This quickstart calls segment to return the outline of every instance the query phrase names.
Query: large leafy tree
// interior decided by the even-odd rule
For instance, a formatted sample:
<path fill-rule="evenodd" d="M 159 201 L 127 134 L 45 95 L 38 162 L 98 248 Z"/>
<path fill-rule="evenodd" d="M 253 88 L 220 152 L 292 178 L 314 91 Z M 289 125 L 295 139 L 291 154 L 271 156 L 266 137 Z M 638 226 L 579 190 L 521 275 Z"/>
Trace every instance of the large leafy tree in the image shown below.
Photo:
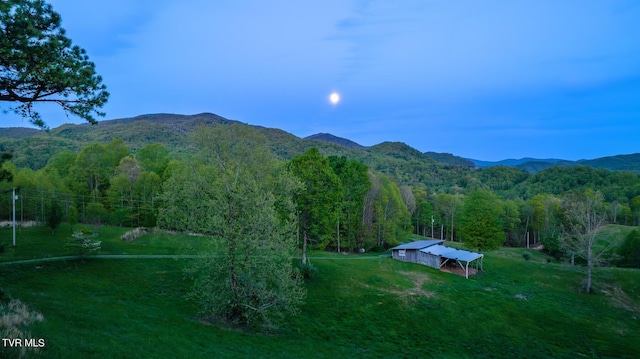
<path fill-rule="evenodd" d="M 459 226 L 460 230 L 460 234 L 466 246 L 474 249 L 483 250 L 491 250 L 499 248 L 505 241 L 506 238 L 502 221 L 504 217 L 505 210 L 502 201 L 493 193 L 486 190 L 477 190 L 468 194 L 464 201 Z"/>
<path fill-rule="evenodd" d="M 342 238 L 344 243 L 343 247 L 352 251 L 356 248 L 362 247 L 362 227 L 363 225 L 362 216 L 364 204 L 364 197 L 369 190 L 371 185 L 367 174 L 368 170 L 367 166 L 356 160 L 349 160 L 344 156 L 330 156 L 328 159 L 330 165 L 340 180 L 342 186 L 341 199 L 338 203 L 338 227 L 337 250 L 341 250 L 340 238 Z"/>
<path fill-rule="evenodd" d="M 391 247 L 406 239 L 410 233 L 411 227 L 411 220 L 409 211 L 407 209 L 398 186 L 385 175 L 381 173 L 369 171 L 368 175 L 372 186 L 365 196 L 365 207 L 363 213 L 363 220 L 366 234 L 369 240 L 368 247 L 373 248 L 381 249 Z"/>
<path fill-rule="evenodd" d="M 209 128 L 199 128 L 193 139 L 201 154 L 178 170 L 174 170 L 165 185 L 164 206 L 159 215 L 159 224 L 166 228 L 197 232 L 214 237 L 212 244 L 223 244 L 208 253 L 190 269 L 194 282 L 193 297 L 199 302 L 204 313 L 230 323 L 255 327 L 272 326 L 297 311 L 305 293 L 300 276 L 293 266 L 292 259 L 296 252 L 295 212 L 291 193 L 299 183 L 279 165 L 268 149 L 265 138 L 248 126 L 235 124 Z"/>
<path fill-rule="evenodd" d="M 171 157 L 168 149 L 164 145 L 157 143 L 151 144 L 142 147 L 135 156 L 143 170 L 153 172 L 162 177 L 169 164 Z"/>
<path fill-rule="evenodd" d="M 443 219 L 443 223 L 445 230 L 448 226 L 449 238 L 451 241 L 455 241 L 455 223 L 457 215 L 459 214 L 462 202 L 462 195 L 456 194 L 440 193 L 437 197 L 437 210 L 440 212 Z M 446 236 L 446 232 L 444 235 Z"/>
<path fill-rule="evenodd" d="M 61 106 L 65 112 L 78 116 L 91 123 L 96 123 L 95 116 L 105 116 L 99 110 L 107 101 L 109 96 L 101 77 L 96 73 L 94 64 L 89 59 L 84 49 L 72 44 L 61 25 L 61 16 L 53 10 L 51 5 L 42 0 L 5 0 L 0 2 L 0 100 L 19 104 L 9 110 L 28 118 L 36 125 L 46 129 L 46 125 L 34 107 L 35 103 L 53 103 Z"/>
<path fill-rule="evenodd" d="M 561 198 L 548 194 L 538 194 L 532 198 L 529 202 L 531 206 L 532 214 L 532 221 L 531 226 L 534 236 L 534 242 L 543 244 L 546 251 L 558 258 L 561 254 L 558 239 L 561 232 L 561 225 L 563 214 L 561 207 Z"/>
<path fill-rule="evenodd" d="M 297 193 L 296 198 L 298 210 L 300 231 L 303 237 L 303 254 L 302 263 L 306 265 L 306 247 L 308 242 L 312 241 L 320 248 L 324 248 L 330 243 L 330 239 L 335 231 L 337 220 L 335 215 L 337 206 L 341 196 L 341 184 L 340 180 L 331 167 L 328 160 L 315 148 L 311 148 L 303 154 L 295 157 L 289 162 L 288 166 L 291 171 L 303 184 L 302 190 Z"/>

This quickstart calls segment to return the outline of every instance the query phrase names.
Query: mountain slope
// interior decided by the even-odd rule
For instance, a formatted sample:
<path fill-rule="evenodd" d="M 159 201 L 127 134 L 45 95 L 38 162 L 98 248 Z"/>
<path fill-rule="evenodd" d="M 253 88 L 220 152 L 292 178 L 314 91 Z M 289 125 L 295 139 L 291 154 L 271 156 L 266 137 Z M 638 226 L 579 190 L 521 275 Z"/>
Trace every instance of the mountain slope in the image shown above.
<path fill-rule="evenodd" d="M 486 161 L 471 159 L 467 159 L 474 163 L 477 167 L 482 168 L 490 167 L 495 166 L 505 166 L 514 167 L 530 162 L 543 163 L 547 163 L 554 164 L 560 162 L 566 162 L 566 160 L 558 159 L 540 159 L 525 157 L 527 158 L 515 159 L 507 159 L 499 161 Z"/>
<path fill-rule="evenodd" d="M 579 164 L 596 168 L 600 168 L 614 170 L 640 172 L 640 153 L 635 153 L 635 154 L 611 156 L 605 157 L 589 160 L 584 160 L 578 161 Z"/>
<path fill-rule="evenodd" d="M 475 163 L 467 159 L 460 157 L 447 153 L 425 152 L 424 154 L 432 158 L 441 163 L 445 164 L 456 165 L 470 168 L 474 168 L 476 167 Z"/>
<path fill-rule="evenodd" d="M 524 170 L 530 173 L 536 173 L 543 170 L 557 166 L 566 167 L 570 167 L 578 165 L 588 166 L 594 168 L 608 169 L 614 171 L 623 171 L 640 172 L 640 153 L 634 154 L 610 156 L 587 160 L 572 161 L 559 159 L 538 159 L 532 158 L 510 159 L 499 161 L 485 161 L 470 159 L 468 160 L 472 162 L 479 168 L 486 168 L 496 166 L 503 166 L 516 167 Z"/>
<path fill-rule="evenodd" d="M 353 141 L 326 133 L 319 133 L 303 138 L 306 140 L 312 140 L 328 142 L 333 143 L 350 148 L 360 150 L 367 148 Z"/>
<path fill-rule="evenodd" d="M 44 167 L 51 156 L 65 148 L 75 152 L 92 143 L 108 143 L 115 139 L 122 139 L 125 145 L 134 153 L 144 146 L 154 143 L 161 143 L 177 156 L 188 156 L 196 151 L 189 140 L 189 134 L 199 126 L 213 126 L 240 123 L 211 113 L 192 115 L 162 114 L 144 115 L 130 118 L 102 121 L 95 125 L 84 124 L 78 125 L 66 124 L 48 132 L 36 130 L 28 131 L 9 129 L 0 129 L 0 151 L 12 152 L 14 156 L 12 162 L 19 168 L 28 167 L 35 170 Z M 352 141 L 328 134 L 319 134 L 303 139 L 280 129 L 253 126 L 267 137 L 272 151 L 282 160 L 287 160 L 315 146 L 325 156 L 333 155 L 343 156 L 360 161 L 372 169 L 386 174 L 401 184 L 429 187 L 429 191 L 436 192 L 441 189 L 447 192 L 464 186 L 474 179 L 472 161 L 479 162 L 484 161 L 466 160 L 453 155 L 430 152 L 424 153 L 401 142 L 385 142 L 369 147 L 362 146 Z M 576 164 L 608 169 L 640 172 L 640 154 L 615 156 L 575 162 L 550 159 L 539 161 L 534 159 L 506 160 L 499 163 L 518 167 L 532 174 L 551 166 L 572 166 Z M 498 163 L 485 162 L 481 165 L 489 165 Z"/>

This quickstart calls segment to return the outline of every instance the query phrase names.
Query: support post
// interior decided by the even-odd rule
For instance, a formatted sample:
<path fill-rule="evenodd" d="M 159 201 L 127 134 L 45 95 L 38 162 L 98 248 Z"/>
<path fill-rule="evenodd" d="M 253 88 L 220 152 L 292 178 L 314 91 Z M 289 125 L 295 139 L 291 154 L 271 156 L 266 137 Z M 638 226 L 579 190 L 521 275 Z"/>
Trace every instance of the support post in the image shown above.
<path fill-rule="evenodd" d="M 16 216 L 15 203 L 17 198 L 16 193 L 16 189 L 14 186 L 12 193 L 12 217 L 13 237 L 13 245 L 15 248 L 16 244 Z"/>

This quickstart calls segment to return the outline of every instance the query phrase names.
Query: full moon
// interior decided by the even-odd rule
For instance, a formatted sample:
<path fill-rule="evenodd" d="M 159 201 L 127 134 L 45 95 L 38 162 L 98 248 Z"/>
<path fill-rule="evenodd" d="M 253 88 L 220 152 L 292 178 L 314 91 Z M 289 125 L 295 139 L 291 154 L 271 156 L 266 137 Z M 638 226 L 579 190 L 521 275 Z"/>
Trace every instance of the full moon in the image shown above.
<path fill-rule="evenodd" d="M 335 105 L 340 101 L 340 95 L 336 92 L 334 92 L 330 94 L 329 99 L 332 104 Z"/>

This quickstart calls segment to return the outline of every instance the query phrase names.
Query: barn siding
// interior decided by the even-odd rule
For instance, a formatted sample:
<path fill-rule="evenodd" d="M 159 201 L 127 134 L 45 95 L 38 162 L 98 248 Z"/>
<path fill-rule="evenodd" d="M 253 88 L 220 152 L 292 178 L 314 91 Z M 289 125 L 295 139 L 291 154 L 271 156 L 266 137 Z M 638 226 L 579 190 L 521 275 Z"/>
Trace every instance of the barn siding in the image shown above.
<path fill-rule="evenodd" d="M 402 249 L 394 249 L 392 253 L 392 257 L 399 260 L 411 262 L 417 262 L 418 260 L 418 256 L 419 250 L 415 249 L 404 249 L 405 252 L 405 256 L 400 256 L 399 253 Z"/>
<path fill-rule="evenodd" d="M 432 267 L 438 269 L 440 268 L 441 257 L 439 256 L 423 252 L 419 252 L 418 263 Z"/>

